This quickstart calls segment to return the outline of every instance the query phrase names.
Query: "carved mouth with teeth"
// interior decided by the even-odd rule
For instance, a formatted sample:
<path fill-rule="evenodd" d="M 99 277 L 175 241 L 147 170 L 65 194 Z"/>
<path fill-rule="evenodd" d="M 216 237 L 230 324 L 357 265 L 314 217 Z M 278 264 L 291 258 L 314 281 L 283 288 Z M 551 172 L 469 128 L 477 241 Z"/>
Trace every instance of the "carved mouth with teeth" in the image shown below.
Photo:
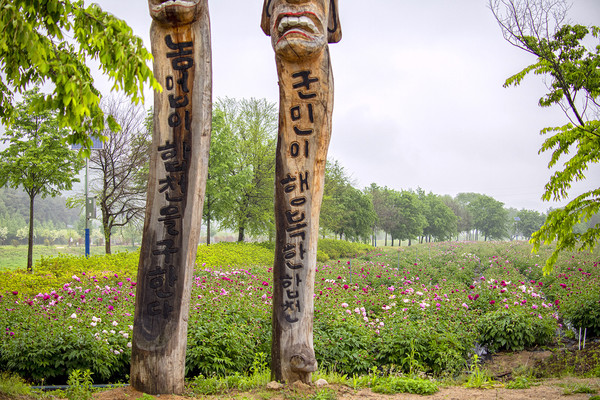
<path fill-rule="evenodd" d="M 320 24 L 318 17 L 313 12 L 303 12 L 301 13 L 288 13 L 280 15 L 277 24 L 277 31 L 279 34 L 278 44 L 283 39 L 291 35 L 299 35 L 311 40 L 315 39 L 314 35 L 318 35 L 321 33 L 318 27 Z"/>

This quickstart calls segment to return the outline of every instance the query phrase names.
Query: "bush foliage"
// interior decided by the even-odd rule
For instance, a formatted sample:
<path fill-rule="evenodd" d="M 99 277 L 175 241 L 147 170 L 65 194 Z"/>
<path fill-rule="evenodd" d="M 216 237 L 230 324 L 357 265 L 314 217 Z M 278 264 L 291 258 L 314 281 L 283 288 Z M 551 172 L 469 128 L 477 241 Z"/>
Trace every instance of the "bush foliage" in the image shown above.
<path fill-rule="evenodd" d="M 598 287 L 598 262 L 584 253 L 569 255 L 555 268 L 557 275 L 540 278 L 541 258 L 531 254 L 528 244 L 441 243 L 364 252 L 342 242 L 329 242 L 322 247 L 339 256 L 317 266 L 315 283 L 314 338 L 316 356 L 321 369 L 350 376 L 368 374 L 376 367 L 383 371 L 403 372 L 413 377 L 419 371 L 441 376 L 461 373 L 478 343 L 492 350 L 514 350 L 552 343 L 556 330 L 577 322 L 577 306 L 594 299 L 584 288 Z M 5 329 L 0 335 L 0 361 L 4 368 L 34 382 L 64 383 L 74 370 L 90 371 L 96 383 L 125 381 L 129 372 L 131 338 L 136 285 L 137 253 L 122 253 L 111 256 L 86 258 L 61 256 L 42 260 L 31 275 L 18 273 L 0 275 L 3 294 L 0 300 L 0 323 Z M 256 354 L 270 354 L 272 299 L 272 244 L 220 244 L 199 249 L 190 306 L 186 368 L 189 377 L 202 376 L 208 379 L 246 374 L 256 369 Z M 593 328 L 599 321 L 592 313 L 585 325 Z"/>

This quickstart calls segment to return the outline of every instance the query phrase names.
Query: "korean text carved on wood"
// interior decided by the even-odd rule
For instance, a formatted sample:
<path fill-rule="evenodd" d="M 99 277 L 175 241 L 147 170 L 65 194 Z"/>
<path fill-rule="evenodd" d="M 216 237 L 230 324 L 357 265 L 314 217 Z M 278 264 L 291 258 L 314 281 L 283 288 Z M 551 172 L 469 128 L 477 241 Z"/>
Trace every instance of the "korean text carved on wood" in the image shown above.
<path fill-rule="evenodd" d="M 131 384 L 137 390 L 148 394 L 182 393 L 184 389 L 185 355 L 192 277 L 199 237 L 208 163 L 212 112 L 212 83 L 210 29 L 207 0 L 149 0 L 150 14 L 152 18 L 151 37 L 155 76 L 164 90 L 154 94 L 153 140 L 148 185 L 147 205 L 139 265 L 131 361 Z"/>
<path fill-rule="evenodd" d="M 276 159 L 275 217 L 277 230 L 274 271 L 272 366 L 273 379 L 290 383 L 299 380 L 308 383 L 317 367 L 313 344 L 314 285 L 319 221 L 327 153 L 330 140 L 333 103 L 333 80 L 328 45 L 342 39 L 336 0 L 264 0 L 261 26 L 263 30 L 270 37 L 275 53 L 280 91 L 279 130 Z"/>

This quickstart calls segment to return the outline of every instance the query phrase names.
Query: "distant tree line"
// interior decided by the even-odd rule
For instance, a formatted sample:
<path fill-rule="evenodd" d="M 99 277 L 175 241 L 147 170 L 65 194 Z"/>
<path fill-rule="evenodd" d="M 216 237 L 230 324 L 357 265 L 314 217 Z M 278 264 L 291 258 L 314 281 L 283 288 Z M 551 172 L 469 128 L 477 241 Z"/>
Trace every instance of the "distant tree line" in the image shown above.
<path fill-rule="evenodd" d="M 452 240 L 497 240 L 518 238 L 527 239 L 544 224 L 546 215 L 533 210 L 506 209 L 503 203 L 487 195 L 475 193 L 460 193 L 455 197 L 438 195 L 420 188 L 398 190 L 373 183 L 365 188 L 358 188 L 344 167 L 336 159 L 327 162 L 320 224 L 322 236 L 382 245 Z M 250 239 L 272 239 L 274 235 L 274 174 L 277 133 L 277 112 L 275 104 L 262 99 L 225 99 L 215 101 L 207 188 L 202 222 L 207 226 L 206 239 L 208 245 L 215 229 L 235 232 L 238 241 Z M 94 233 L 94 241 L 104 241 L 106 252 L 110 253 L 111 235 L 117 234 L 121 241 L 134 242 L 139 239 L 143 220 L 151 130 L 151 113 L 146 116 L 143 110 L 114 99 L 105 103 L 106 110 L 122 127 L 121 133 L 102 132 L 106 139 L 103 150 L 93 150 L 90 160 L 90 194 L 96 198 L 99 211 L 98 220 L 103 229 Z M 63 198 L 41 199 L 36 207 L 34 237 L 35 244 L 69 243 L 80 240 L 85 222 L 81 207 L 67 209 Z M 0 243 L 26 242 L 28 218 L 27 196 L 22 192 L 0 188 Z M 69 206 L 83 206 L 83 196 L 79 195 L 69 200 Z M 597 217 L 588 223 L 575 227 L 583 231 L 599 221 Z"/>

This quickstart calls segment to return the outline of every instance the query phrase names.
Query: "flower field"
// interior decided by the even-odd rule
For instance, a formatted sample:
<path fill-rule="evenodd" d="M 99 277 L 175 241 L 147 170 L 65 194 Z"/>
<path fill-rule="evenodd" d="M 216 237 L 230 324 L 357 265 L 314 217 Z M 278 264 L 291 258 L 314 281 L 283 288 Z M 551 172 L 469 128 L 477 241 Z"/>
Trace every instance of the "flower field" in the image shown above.
<path fill-rule="evenodd" d="M 551 276 L 542 276 L 544 254 L 532 255 L 530 245 L 523 243 L 439 243 L 398 248 L 371 249 L 369 253 L 341 242 L 345 249 L 336 257 L 318 265 L 315 286 L 314 341 L 320 369 L 347 374 L 367 374 L 374 366 L 383 371 L 425 372 L 439 376 L 454 375 L 463 371 L 475 350 L 485 348 L 492 352 L 553 344 L 562 335 L 573 335 L 571 328 L 587 327 L 587 337 L 600 335 L 599 259 L 588 253 L 563 254 Z M 132 253 L 86 259 L 66 256 L 41 260 L 33 276 L 11 271 L 0 274 L 2 293 L 0 300 L 0 362 L 5 370 L 12 371 L 35 383 L 63 383 L 73 369 L 91 370 L 97 383 L 126 381 L 128 375 L 136 283 L 137 255 Z M 270 353 L 272 276 L 272 249 L 267 245 L 231 245 L 200 246 L 193 286 L 188 335 L 187 376 L 221 376 L 250 371 L 258 355 Z M 329 254 L 334 254 L 336 245 L 328 242 Z"/>

